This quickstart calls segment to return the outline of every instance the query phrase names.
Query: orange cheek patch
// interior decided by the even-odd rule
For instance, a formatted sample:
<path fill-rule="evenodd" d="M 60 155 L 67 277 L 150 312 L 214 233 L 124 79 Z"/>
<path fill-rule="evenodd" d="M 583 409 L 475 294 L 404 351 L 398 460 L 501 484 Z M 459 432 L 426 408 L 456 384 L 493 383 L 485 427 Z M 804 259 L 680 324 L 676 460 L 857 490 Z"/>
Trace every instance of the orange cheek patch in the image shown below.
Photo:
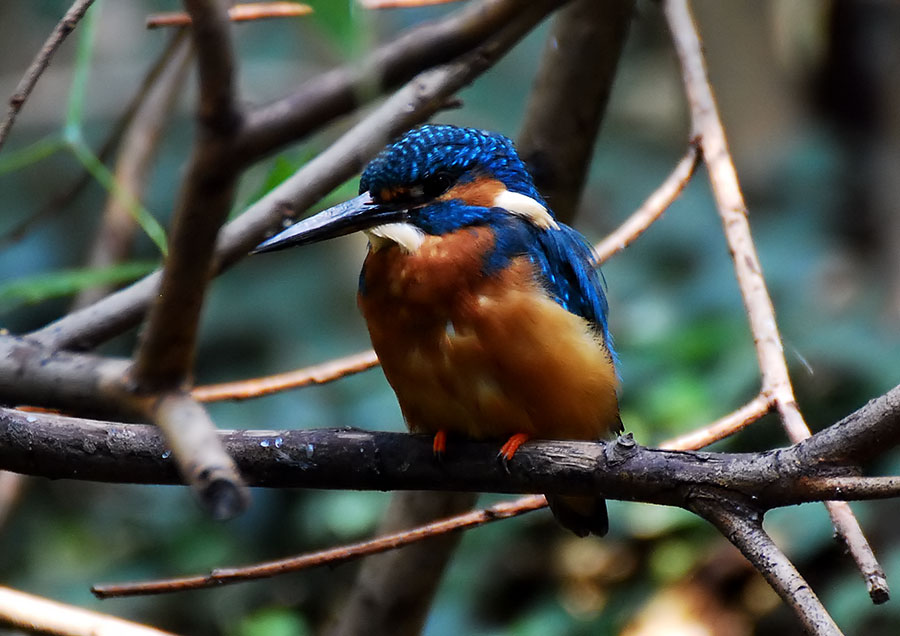
<path fill-rule="evenodd" d="M 501 182 L 495 179 L 482 177 L 469 182 L 457 184 L 441 196 L 438 200 L 458 200 L 470 205 L 489 208 L 494 206 L 494 201 L 498 194 L 506 190 L 506 186 Z"/>

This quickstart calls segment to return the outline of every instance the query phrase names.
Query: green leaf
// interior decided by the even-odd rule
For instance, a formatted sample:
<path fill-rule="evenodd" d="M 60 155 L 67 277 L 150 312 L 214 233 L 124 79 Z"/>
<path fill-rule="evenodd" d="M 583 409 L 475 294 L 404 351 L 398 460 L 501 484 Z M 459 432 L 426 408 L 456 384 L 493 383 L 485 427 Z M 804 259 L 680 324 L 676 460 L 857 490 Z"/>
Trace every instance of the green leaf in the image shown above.
<path fill-rule="evenodd" d="M 37 141 L 25 147 L 10 153 L 6 153 L 0 160 L 0 174 L 20 169 L 43 160 L 66 146 L 66 142 L 55 133 Z"/>
<path fill-rule="evenodd" d="M 68 147 L 88 171 L 102 186 L 122 203 L 142 229 L 157 246 L 164 258 L 167 254 L 167 239 L 164 229 L 150 212 L 136 199 L 130 193 L 119 186 L 114 176 L 102 162 L 80 138 L 68 139 Z"/>
<path fill-rule="evenodd" d="M 132 281 L 153 271 L 159 264 L 151 262 L 131 262 L 103 268 L 92 268 L 65 270 L 25 277 L 0 285 L 0 314 L 21 306 L 41 302 L 48 299 L 69 296 L 89 288 L 102 285 L 115 285 Z"/>
<path fill-rule="evenodd" d="M 83 109 L 90 68 L 90 64 L 94 49 L 96 25 L 100 2 L 96 2 L 85 14 L 78 28 L 79 32 L 72 84 L 68 101 L 64 132 L 66 139 L 80 138 L 80 128 L 82 121 Z"/>

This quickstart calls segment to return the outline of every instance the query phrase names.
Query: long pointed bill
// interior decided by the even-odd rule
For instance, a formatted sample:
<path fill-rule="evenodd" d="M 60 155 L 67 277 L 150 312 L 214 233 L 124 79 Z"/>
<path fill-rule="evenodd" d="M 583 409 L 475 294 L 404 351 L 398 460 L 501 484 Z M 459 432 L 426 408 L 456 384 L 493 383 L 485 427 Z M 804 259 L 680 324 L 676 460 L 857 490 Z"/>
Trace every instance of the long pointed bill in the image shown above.
<path fill-rule="evenodd" d="M 321 241 L 341 236 L 373 227 L 402 220 L 406 212 L 405 208 L 399 208 L 375 203 L 368 192 L 302 220 L 262 243 L 253 250 L 252 254 L 274 251 Z"/>

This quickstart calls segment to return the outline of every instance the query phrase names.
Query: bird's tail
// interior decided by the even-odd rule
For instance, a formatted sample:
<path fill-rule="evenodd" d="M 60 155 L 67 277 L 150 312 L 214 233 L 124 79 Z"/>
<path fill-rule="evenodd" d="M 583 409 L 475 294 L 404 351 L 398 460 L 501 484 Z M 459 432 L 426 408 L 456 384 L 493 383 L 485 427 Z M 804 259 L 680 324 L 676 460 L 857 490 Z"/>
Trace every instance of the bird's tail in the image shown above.
<path fill-rule="evenodd" d="M 559 523 L 580 537 L 584 537 L 591 533 L 602 537 L 608 532 L 609 524 L 605 499 L 586 496 L 572 496 L 546 495 L 550 509 Z"/>

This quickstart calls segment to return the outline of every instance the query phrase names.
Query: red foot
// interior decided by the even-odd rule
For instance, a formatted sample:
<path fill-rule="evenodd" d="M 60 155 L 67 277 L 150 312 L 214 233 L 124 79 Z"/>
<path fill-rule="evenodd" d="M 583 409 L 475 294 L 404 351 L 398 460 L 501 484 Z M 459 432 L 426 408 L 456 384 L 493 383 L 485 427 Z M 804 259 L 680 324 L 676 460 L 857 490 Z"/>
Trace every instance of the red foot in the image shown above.
<path fill-rule="evenodd" d="M 531 437 L 527 434 L 523 433 L 512 435 L 501 448 L 499 454 L 503 461 L 507 462 L 512 459 L 517 450 Z"/>
<path fill-rule="evenodd" d="M 439 458 L 443 456 L 446 450 L 447 438 L 446 432 L 444 430 L 440 430 L 434 435 L 433 444 L 433 452 L 435 456 Z"/>

